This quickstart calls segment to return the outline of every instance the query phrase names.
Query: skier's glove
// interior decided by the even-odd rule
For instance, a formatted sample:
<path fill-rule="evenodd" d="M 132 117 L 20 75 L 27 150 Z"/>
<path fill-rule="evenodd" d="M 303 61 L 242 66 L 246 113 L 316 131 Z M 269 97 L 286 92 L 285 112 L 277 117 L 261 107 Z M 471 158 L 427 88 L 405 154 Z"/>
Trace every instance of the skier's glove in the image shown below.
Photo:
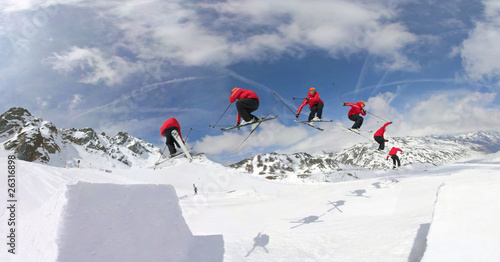
<path fill-rule="evenodd" d="M 346 106 L 346 103 L 345 102 L 341 105 Z"/>
<path fill-rule="evenodd" d="M 295 114 L 296 119 L 300 118 L 299 117 L 299 114 Z"/>
<path fill-rule="evenodd" d="M 363 109 L 363 113 L 365 113 L 366 115 L 366 110 Z"/>
<path fill-rule="evenodd" d="M 308 98 L 307 96 L 306 100 L 310 100 L 309 96 Z"/>
<path fill-rule="evenodd" d="M 383 140 L 386 142 L 388 142 L 388 140 Z"/>

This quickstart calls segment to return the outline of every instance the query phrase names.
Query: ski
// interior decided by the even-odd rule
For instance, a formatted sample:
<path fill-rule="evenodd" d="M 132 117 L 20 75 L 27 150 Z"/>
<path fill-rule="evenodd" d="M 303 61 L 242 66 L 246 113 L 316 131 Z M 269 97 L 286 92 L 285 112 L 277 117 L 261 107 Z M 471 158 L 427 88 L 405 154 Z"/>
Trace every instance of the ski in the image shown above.
<path fill-rule="evenodd" d="M 253 128 L 252 128 L 250 132 L 245 139 L 241 142 L 239 146 L 233 150 L 233 152 L 240 148 L 245 142 L 252 134 L 260 125 L 260 124 L 265 121 L 263 121 L 255 122 L 258 124 Z M 277 102 L 272 109 L 269 112 L 263 119 L 267 119 L 270 120 L 275 119 L 279 116 L 277 115 L 273 117 L 268 118 L 269 114 L 273 111 L 277 104 Z"/>
<path fill-rule="evenodd" d="M 183 140 L 180 137 L 179 133 L 175 130 L 173 130 L 172 133 L 172 137 L 176 140 L 178 144 L 184 152 L 184 153 L 190 162 L 192 161 L 192 157 L 189 152 L 189 151 L 186 147 Z"/>
<path fill-rule="evenodd" d="M 325 130 L 319 127 L 310 125 L 309 122 L 309 121 L 302 121 L 294 120 L 295 122 L 304 124 L 310 127 L 317 129 L 318 130 L 323 131 Z M 316 122 L 332 122 L 330 121 L 311 121 L 311 122 L 315 123 Z"/>
<path fill-rule="evenodd" d="M 370 141 L 371 141 L 373 140 L 368 137 L 362 134 L 361 132 L 365 132 L 370 133 L 373 131 L 363 130 L 358 130 L 350 128 L 347 128 L 339 124 L 337 124 L 337 125 L 345 130 L 349 131 L 365 138 L 369 140 Z"/>
<path fill-rule="evenodd" d="M 275 116 L 267 118 L 266 119 L 267 115 L 266 117 L 258 120 L 259 121 L 248 123 L 243 125 L 233 126 L 225 128 L 221 128 L 221 131 L 226 131 L 242 127 L 250 125 L 257 123 L 260 125 L 260 123 L 271 120 L 275 119 L 279 116 Z"/>
<path fill-rule="evenodd" d="M 155 164 L 155 168 L 159 165 L 167 161 L 175 159 L 182 157 L 186 155 L 184 152 L 180 152 L 180 154 L 178 154 L 172 157 L 171 156 L 167 156 L 163 155 L 165 158 L 166 159 L 162 160 Z M 190 153 L 193 148 L 194 147 L 191 147 L 188 152 Z"/>

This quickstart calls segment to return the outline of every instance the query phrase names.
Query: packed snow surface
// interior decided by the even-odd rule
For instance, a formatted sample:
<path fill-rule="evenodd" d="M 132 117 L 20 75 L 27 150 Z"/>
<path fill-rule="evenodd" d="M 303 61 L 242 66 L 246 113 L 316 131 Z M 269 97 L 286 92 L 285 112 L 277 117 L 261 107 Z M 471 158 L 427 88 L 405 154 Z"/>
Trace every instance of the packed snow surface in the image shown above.
<path fill-rule="evenodd" d="M 4 244 L 0 254 L 1 261 L 421 261 L 500 261 L 500 226 L 499 218 L 500 154 L 496 153 L 478 160 L 433 167 L 421 165 L 410 165 L 398 170 L 365 170 L 358 180 L 332 183 L 292 180 L 274 181 L 228 168 L 200 157 L 190 163 L 183 158 L 164 163 L 160 168 L 95 169 L 87 168 L 64 168 L 20 161 L 16 161 L 16 198 L 15 254 L 8 253 L 12 246 Z M 0 228 L 5 242 L 12 227 L 7 225 L 12 212 L 5 207 L 0 214 Z M 4 205 L 9 205 L 7 174 L 0 181 Z M 7 157 L 0 157 L 0 170 L 8 170 Z M 199 194 L 194 194 L 194 184 Z"/>

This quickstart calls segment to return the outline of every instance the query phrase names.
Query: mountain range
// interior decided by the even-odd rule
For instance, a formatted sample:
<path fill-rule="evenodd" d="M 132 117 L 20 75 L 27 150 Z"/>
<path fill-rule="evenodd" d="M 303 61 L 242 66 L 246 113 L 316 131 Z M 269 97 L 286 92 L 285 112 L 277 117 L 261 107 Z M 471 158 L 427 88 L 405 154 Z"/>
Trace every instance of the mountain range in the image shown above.
<path fill-rule="evenodd" d="M 436 137 L 400 137 L 390 138 L 384 151 L 378 151 L 376 143 L 360 143 L 341 151 L 314 155 L 303 152 L 288 154 L 270 153 L 253 156 L 228 166 L 232 168 L 269 179 L 300 179 L 313 178 L 321 180 L 344 180 L 356 177 L 355 169 L 368 169 L 385 170 L 392 167 L 392 161 L 385 159 L 391 146 L 400 148 L 404 151 L 399 154 L 403 166 L 419 163 L 433 165 L 439 165 L 458 161 L 480 155 L 496 152 L 500 149 L 500 131 L 480 131 L 456 136 Z M 77 165 L 83 167 L 99 167 L 104 164 L 108 167 L 152 167 L 161 156 L 161 149 L 141 139 L 124 132 L 120 132 L 112 138 L 104 133 L 98 133 L 91 128 L 73 129 L 58 129 L 50 122 L 34 116 L 26 109 L 17 107 L 10 109 L 0 116 L 0 143 L 3 149 L 10 154 L 14 154 L 21 160 L 43 163 L 54 166 Z"/>
<path fill-rule="evenodd" d="M 153 159 L 158 160 L 161 153 L 160 149 L 142 139 L 136 138 L 124 132 L 119 132 L 115 137 L 110 137 L 103 133 L 98 133 L 91 128 L 73 129 L 58 129 L 50 122 L 33 116 L 27 109 L 17 107 L 10 109 L 0 116 L 0 143 L 5 150 L 16 155 L 18 159 L 33 162 L 45 163 L 54 166 L 79 165 L 89 167 L 94 163 L 106 163 L 112 167 L 122 167 L 143 166 L 151 164 Z"/>

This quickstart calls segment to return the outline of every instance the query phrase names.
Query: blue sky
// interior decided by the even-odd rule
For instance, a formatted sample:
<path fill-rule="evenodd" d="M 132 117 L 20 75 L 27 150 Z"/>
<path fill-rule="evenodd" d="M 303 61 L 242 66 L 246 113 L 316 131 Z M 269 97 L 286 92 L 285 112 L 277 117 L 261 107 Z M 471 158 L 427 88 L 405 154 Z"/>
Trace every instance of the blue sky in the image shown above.
<path fill-rule="evenodd" d="M 386 119 L 395 123 L 387 128 L 387 136 L 403 136 L 440 135 L 479 130 L 497 130 L 500 125 L 500 105 L 498 96 L 500 75 L 500 4 L 496 1 L 443 1 L 383 0 L 361 1 L 320 0 L 310 1 L 288 0 L 262 1 L 241 0 L 153 1 L 7 0 L 0 3 L 0 64 L 1 112 L 18 105 L 62 128 L 78 128 L 89 127 L 112 136 L 122 130 L 163 148 L 163 138 L 159 134 L 160 125 L 169 117 L 177 117 L 185 133 L 192 128 L 188 142 L 217 162 L 230 163 L 258 153 L 275 152 L 306 152 L 313 153 L 337 151 L 364 140 L 360 137 L 342 131 L 336 124 L 347 126 L 353 125 L 346 117 L 348 108 L 341 106 L 341 100 L 347 102 L 366 101 L 369 113 L 363 127 L 376 130 Z M 219 129 L 211 127 L 228 106 L 229 92 L 235 87 L 254 90 L 261 99 L 261 105 L 255 114 L 264 115 L 278 102 L 272 114 L 279 114 L 278 120 L 263 124 L 244 146 L 234 152 L 249 130 L 222 133 Z M 293 122 L 294 116 L 273 96 L 274 91 L 295 111 L 301 102 L 292 97 L 304 97 L 310 87 L 315 87 L 325 102 L 324 117 L 335 121 L 330 124 L 321 124 L 326 130 L 322 132 Z M 219 124 L 235 124 L 236 108 L 232 105 Z M 305 107 L 300 119 L 306 119 L 309 109 Z"/>

